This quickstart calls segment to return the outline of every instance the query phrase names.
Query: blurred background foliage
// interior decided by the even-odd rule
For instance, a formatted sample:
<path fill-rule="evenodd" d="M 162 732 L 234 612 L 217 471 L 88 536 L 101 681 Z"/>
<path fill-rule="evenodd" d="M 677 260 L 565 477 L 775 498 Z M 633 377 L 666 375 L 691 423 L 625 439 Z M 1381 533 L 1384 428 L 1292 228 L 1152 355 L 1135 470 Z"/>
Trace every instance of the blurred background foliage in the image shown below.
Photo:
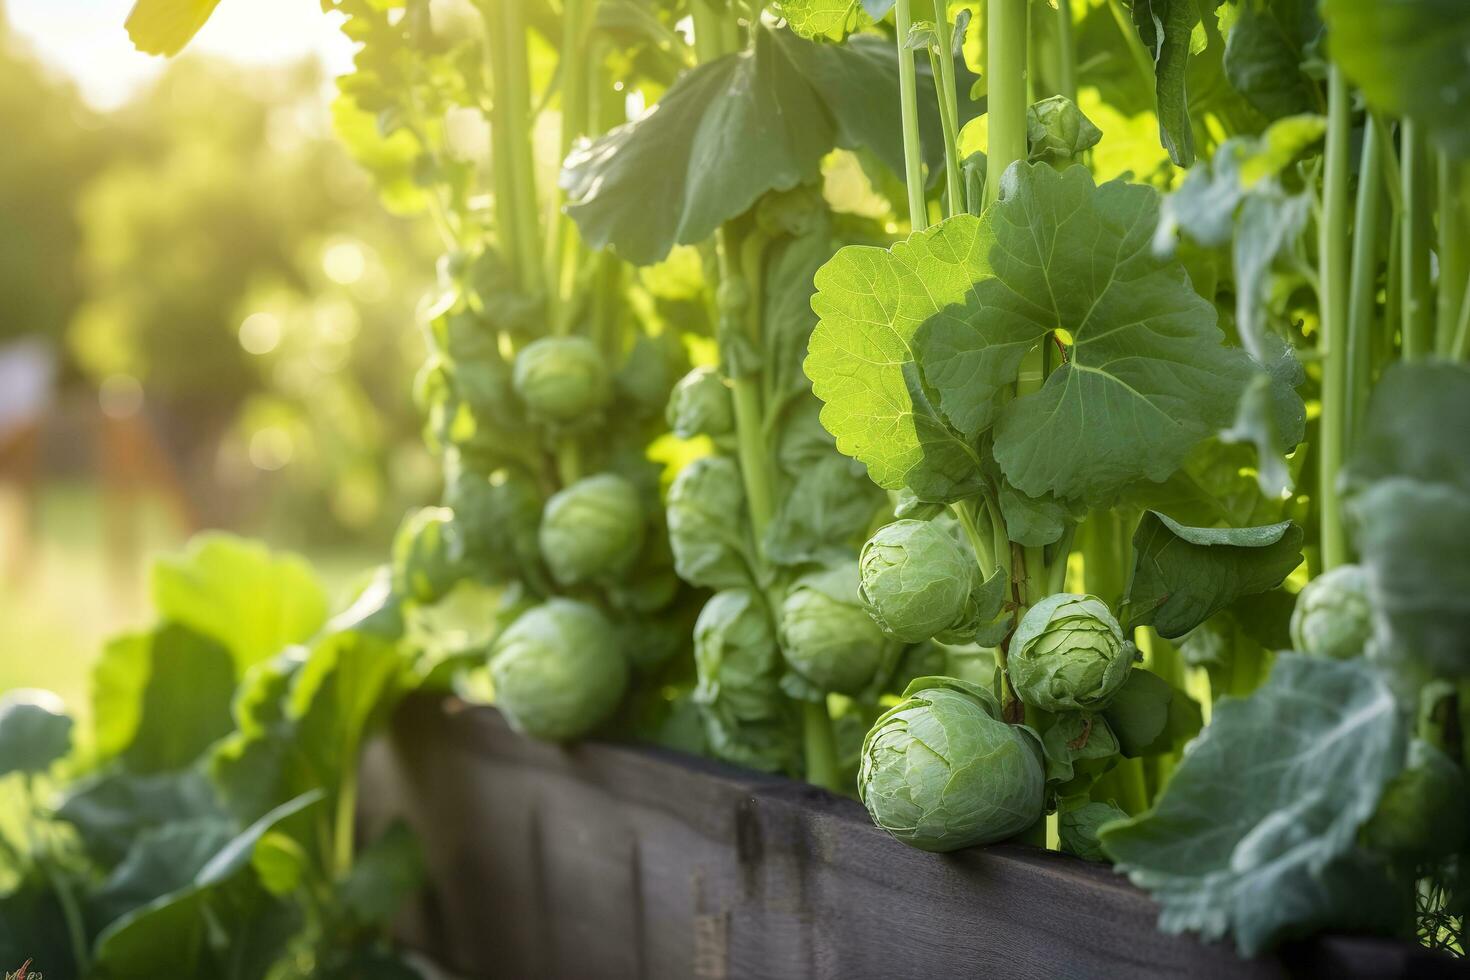
<path fill-rule="evenodd" d="M 98 109 L 16 30 L 0 2 L 0 131 L 10 135 L 0 159 L 0 507 L 0 691 L 17 686 L 51 686 L 75 705 L 85 704 L 86 669 L 105 636 L 138 618 L 145 556 L 207 526 L 255 534 L 307 553 L 342 593 L 382 556 L 403 508 L 433 496 L 437 474 L 422 447 L 410 380 L 423 352 L 413 307 L 430 286 L 437 245 L 432 226 L 420 221 L 411 160 L 369 133 L 374 121 L 333 105 L 335 87 L 318 60 L 252 67 L 201 54 L 179 58 L 117 105 Z M 366 165 L 401 169 L 406 183 L 385 209 L 364 166 L 350 158 L 334 132 L 334 116 L 356 147 L 376 149 Z"/>

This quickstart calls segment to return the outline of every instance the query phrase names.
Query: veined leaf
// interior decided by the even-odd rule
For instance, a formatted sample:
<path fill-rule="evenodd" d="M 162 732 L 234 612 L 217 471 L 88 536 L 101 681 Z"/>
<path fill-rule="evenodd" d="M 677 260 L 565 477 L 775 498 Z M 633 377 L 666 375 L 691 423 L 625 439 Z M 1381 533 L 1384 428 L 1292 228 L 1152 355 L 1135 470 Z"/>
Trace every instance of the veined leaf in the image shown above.
<path fill-rule="evenodd" d="M 1210 724 L 1192 744 L 1152 810 L 1102 830 L 1102 845 L 1137 886 L 1147 889 L 1161 905 L 1160 927 L 1169 933 L 1195 929 L 1211 940 L 1232 932 L 1240 951 L 1249 956 L 1285 934 L 1328 924 L 1337 927 L 1392 925 L 1397 908 L 1385 908 L 1392 890 L 1367 857 L 1353 851 L 1359 828 L 1373 814 L 1386 784 L 1403 766 L 1407 741 L 1394 696 L 1378 673 L 1364 661 L 1340 661 L 1282 653 L 1267 683 L 1250 698 L 1219 701 Z"/>
<path fill-rule="evenodd" d="M 1146 511 L 1133 538 L 1134 564 L 1123 605 L 1127 627 L 1151 625 L 1164 638 L 1180 637 L 1240 597 L 1273 589 L 1301 562 L 1302 529 L 1289 521 L 1264 527 L 1240 528 L 1198 528 L 1183 526 L 1164 515 Z"/>
<path fill-rule="evenodd" d="M 1316 0 L 1278 0 L 1270 3 L 1246 1 L 1238 4 L 1239 16 L 1229 33 L 1224 54 L 1224 70 L 1232 86 L 1257 110 L 1272 119 L 1292 114 L 1325 109 L 1319 90 L 1302 69 L 1308 47 L 1318 40 L 1323 28 Z"/>
<path fill-rule="evenodd" d="M 864 246 L 845 247 L 817 272 L 812 307 L 820 318 L 810 340 L 805 368 L 817 397 L 823 401 L 822 424 L 836 437 L 838 450 L 866 464 L 871 480 L 890 491 L 910 487 L 921 500 L 951 501 L 977 492 L 981 485 L 977 456 L 930 405 L 915 367 L 914 337 L 922 323 L 963 302 L 972 284 L 984 273 L 988 238 L 979 219 L 960 214 L 887 249 Z"/>
<path fill-rule="evenodd" d="M 778 9 L 793 31 L 804 38 L 839 41 L 865 24 L 868 19 L 861 0 L 781 0 Z"/>
<path fill-rule="evenodd" d="M 970 440 L 994 425 L 994 456 L 1010 482 L 1029 497 L 1047 495 L 1100 504 L 1134 481 L 1167 479 L 1197 443 L 1230 422 L 1254 367 L 1244 350 L 1224 348 L 1213 305 L 1194 292 L 1180 263 L 1157 256 L 1149 245 L 1159 212 L 1159 195 L 1149 187 L 1116 181 L 1095 187 L 1085 167 L 1073 167 L 1060 173 L 1047 166 L 1016 163 L 1004 175 L 1001 198 L 974 226 L 967 269 L 975 278 L 958 302 L 952 289 L 939 297 L 947 306 L 919 330 L 916 344 L 922 373 L 950 424 Z M 1055 339 L 1066 346 L 1065 362 L 1049 375 L 1041 391 L 1006 402 L 998 396 L 1015 380 L 1026 351 Z"/>

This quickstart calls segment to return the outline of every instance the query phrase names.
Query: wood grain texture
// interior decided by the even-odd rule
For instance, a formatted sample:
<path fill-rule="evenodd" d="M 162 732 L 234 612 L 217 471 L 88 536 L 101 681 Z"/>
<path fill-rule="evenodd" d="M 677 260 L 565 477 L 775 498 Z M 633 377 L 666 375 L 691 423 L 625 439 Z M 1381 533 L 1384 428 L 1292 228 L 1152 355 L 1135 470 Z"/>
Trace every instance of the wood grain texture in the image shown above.
<path fill-rule="evenodd" d="M 363 772 L 363 832 L 370 836 L 396 817 L 407 820 L 424 837 L 431 887 L 400 925 L 403 938 L 466 976 L 548 978 L 826 978 L 973 977 L 1057 980 L 1107 977 L 1210 978 L 1464 976 L 1461 965 L 1405 945 L 1369 939 L 1331 938 L 1291 947 L 1278 956 L 1242 962 L 1228 946 L 1159 934 L 1152 901 L 1107 868 L 1016 844 L 938 856 L 908 848 L 872 827 L 860 805 L 809 786 L 656 749 L 599 743 L 563 748 L 521 739 L 491 710 L 420 696 L 401 707 L 390 736 L 370 748 Z"/>

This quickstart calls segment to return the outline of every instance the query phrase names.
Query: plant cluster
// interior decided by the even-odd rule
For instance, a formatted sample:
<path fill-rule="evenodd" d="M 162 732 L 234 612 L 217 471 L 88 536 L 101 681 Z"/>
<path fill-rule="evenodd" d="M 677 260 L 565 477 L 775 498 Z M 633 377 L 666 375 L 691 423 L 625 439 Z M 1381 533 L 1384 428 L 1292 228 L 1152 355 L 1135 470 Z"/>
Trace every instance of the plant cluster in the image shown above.
<path fill-rule="evenodd" d="M 654 739 L 842 788 L 849 770 L 875 823 L 910 845 L 941 851 L 1016 837 L 1115 865 L 1159 900 L 1163 929 L 1232 937 L 1245 954 L 1317 928 L 1375 929 L 1464 952 L 1470 692 L 1470 463 L 1470 224 L 1466 212 L 1470 10 L 1438 0 L 1131 0 L 596 1 L 447 3 L 328 0 L 363 47 L 343 93 L 380 123 L 353 146 L 390 189 L 408 173 L 425 189 L 446 246 L 419 392 L 446 475 L 445 504 L 410 516 L 395 543 L 392 589 L 420 646 L 446 599 L 476 580 L 499 590 L 493 626 L 444 662 L 466 695 L 489 694 L 521 731 L 560 740 L 600 730 Z M 557 191 L 546 193 L 537 137 L 556 145 Z M 657 103 L 628 117 L 629 92 Z"/>
<path fill-rule="evenodd" d="M 0 776 L 8 806 L 0 823 L 0 958 L 66 977 L 127 978 L 159 974 L 219 978 L 417 976 L 388 939 L 387 924 L 423 877 L 417 838 L 397 823 L 361 848 L 354 839 L 359 748 L 400 697 L 423 679 L 400 645 L 401 622 L 382 581 L 366 590 L 356 606 L 329 622 L 325 592 L 302 559 L 216 533 L 197 538 L 184 555 L 158 560 L 149 580 L 155 623 L 110 641 L 94 668 L 90 723 L 80 724 L 47 692 L 13 690 L 0 699 Z"/>

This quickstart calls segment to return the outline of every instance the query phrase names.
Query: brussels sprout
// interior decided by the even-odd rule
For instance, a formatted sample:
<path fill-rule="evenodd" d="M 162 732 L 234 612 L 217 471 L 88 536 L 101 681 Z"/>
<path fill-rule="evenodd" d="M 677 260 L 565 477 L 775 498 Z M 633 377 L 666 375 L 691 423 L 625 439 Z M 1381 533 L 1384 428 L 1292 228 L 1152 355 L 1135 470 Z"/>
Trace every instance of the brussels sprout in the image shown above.
<path fill-rule="evenodd" d="M 579 481 L 554 494 L 547 502 L 540 525 L 539 542 L 543 559 L 555 579 L 563 585 L 621 572 L 633 561 L 642 545 L 644 534 L 644 518 L 637 488 L 625 478 L 613 473 L 602 473 Z"/>
<path fill-rule="evenodd" d="M 1372 633 L 1372 611 L 1368 595 L 1368 578 L 1366 570 L 1356 565 L 1344 565 L 1326 572 L 1308 583 L 1299 594 L 1290 621 L 1290 632 L 1294 648 L 1300 652 L 1342 659 L 1354 657 L 1364 652 Z"/>
<path fill-rule="evenodd" d="M 860 559 L 860 593 L 867 612 L 884 632 L 904 642 L 920 642 L 963 624 L 972 615 L 971 602 L 979 567 L 942 525 L 930 521 L 902 520 L 881 527 L 863 548 Z"/>
<path fill-rule="evenodd" d="M 1011 681 L 1018 695 L 1026 704 L 1049 711 L 1099 710 L 1107 704 L 1127 678 L 1136 653 L 1103 601 L 1094 596 L 1061 593 L 1047 597 L 1030 609 L 1018 625 L 1010 643 L 1008 665 Z"/>
<path fill-rule="evenodd" d="M 782 651 L 789 667 L 820 691 L 856 696 L 870 686 L 894 647 L 864 611 L 858 593 L 857 564 L 848 564 L 801 577 L 791 588 L 782 604 L 779 629 Z"/>
<path fill-rule="evenodd" d="M 778 679 L 779 655 L 765 603 L 756 592 L 746 589 L 729 589 L 715 594 L 702 609 L 694 627 L 694 655 L 698 681 L 694 696 L 697 703 L 726 722 L 766 720 L 778 716 L 783 702 Z"/>
<path fill-rule="evenodd" d="M 590 340 L 580 337 L 546 337 L 530 343 L 516 356 L 512 382 L 515 391 L 533 415 L 550 422 L 569 423 L 581 420 L 604 407 L 611 397 L 612 388 L 600 351 Z"/>
<path fill-rule="evenodd" d="M 461 576 L 460 548 L 454 530 L 452 510 L 441 507 L 425 507 L 406 516 L 395 536 L 392 548 L 393 591 L 425 605 L 436 603 L 445 596 Z"/>
<path fill-rule="evenodd" d="M 984 688 L 951 678 L 930 677 L 914 680 L 900 703 L 881 716 L 865 738 L 858 780 L 859 794 L 876 825 L 903 842 L 928 851 L 945 851 L 1007 839 L 1027 829 L 1042 816 L 1045 779 L 1041 751 L 1033 732 L 1004 723 L 997 700 Z"/>
<path fill-rule="evenodd" d="M 794 775 L 799 774 L 802 749 L 800 730 L 788 711 L 771 720 L 745 722 L 723 718 L 707 712 L 704 716 L 706 741 L 710 751 L 716 758 L 744 768 L 767 772 L 782 772 Z"/>
<path fill-rule="evenodd" d="M 616 631 L 600 611 L 585 603 L 556 597 L 520 616 L 494 643 L 489 665 L 497 705 L 515 730 L 533 737 L 553 741 L 567 741 L 586 733 L 608 718 L 619 704 L 628 681 L 629 667 L 618 645 Z"/>
<path fill-rule="evenodd" d="M 672 432 L 680 438 L 689 439 L 699 435 L 716 437 L 728 434 L 734 430 L 733 406 L 730 392 L 716 371 L 707 367 L 699 367 L 689 372 L 675 386 L 668 401 L 666 420 Z"/>
<path fill-rule="evenodd" d="M 1470 794 L 1464 772 L 1446 753 L 1421 738 L 1411 741 L 1406 767 L 1389 783 L 1374 815 L 1363 828 L 1363 841 L 1375 850 L 1421 862 L 1430 861 L 1457 852 L 1467 839 L 1466 811 L 1470 806 Z"/>
<path fill-rule="evenodd" d="M 1063 96 L 1058 95 L 1040 101 L 1029 107 L 1027 113 L 1027 135 L 1029 158 L 1032 162 L 1045 162 L 1058 167 L 1063 167 L 1077 160 L 1083 152 L 1097 144 L 1102 139 L 1102 133 L 1073 102 Z"/>
<path fill-rule="evenodd" d="M 540 519 L 542 504 L 538 491 L 530 481 L 514 473 L 500 472 L 487 476 L 463 465 L 455 453 L 445 460 L 446 479 L 444 504 L 453 511 L 456 537 L 468 569 L 490 583 L 521 575 L 539 562 L 537 525 Z"/>
<path fill-rule="evenodd" d="M 682 470 L 670 488 L 666 510 L 670 545 L 678 575 L 692 584 L 717 589 L 743 586 L 753 581 L 751 553 L 743 484 L 737 465 L 727 457 L 713 456 L 699 459 Z"/>
<path fill-rule="evenodd" d="M 1058 818 L 1058 831 L 1061 850 L 1087 860 L 1102 862 L 1109 860 L 1098 839 L 1098 831 L 1104 825 L 1115 820 L 1127 818 L 1127 814 L 1113 802 L 1089 802 L 1076 807 L 1059 810 Z"/>

